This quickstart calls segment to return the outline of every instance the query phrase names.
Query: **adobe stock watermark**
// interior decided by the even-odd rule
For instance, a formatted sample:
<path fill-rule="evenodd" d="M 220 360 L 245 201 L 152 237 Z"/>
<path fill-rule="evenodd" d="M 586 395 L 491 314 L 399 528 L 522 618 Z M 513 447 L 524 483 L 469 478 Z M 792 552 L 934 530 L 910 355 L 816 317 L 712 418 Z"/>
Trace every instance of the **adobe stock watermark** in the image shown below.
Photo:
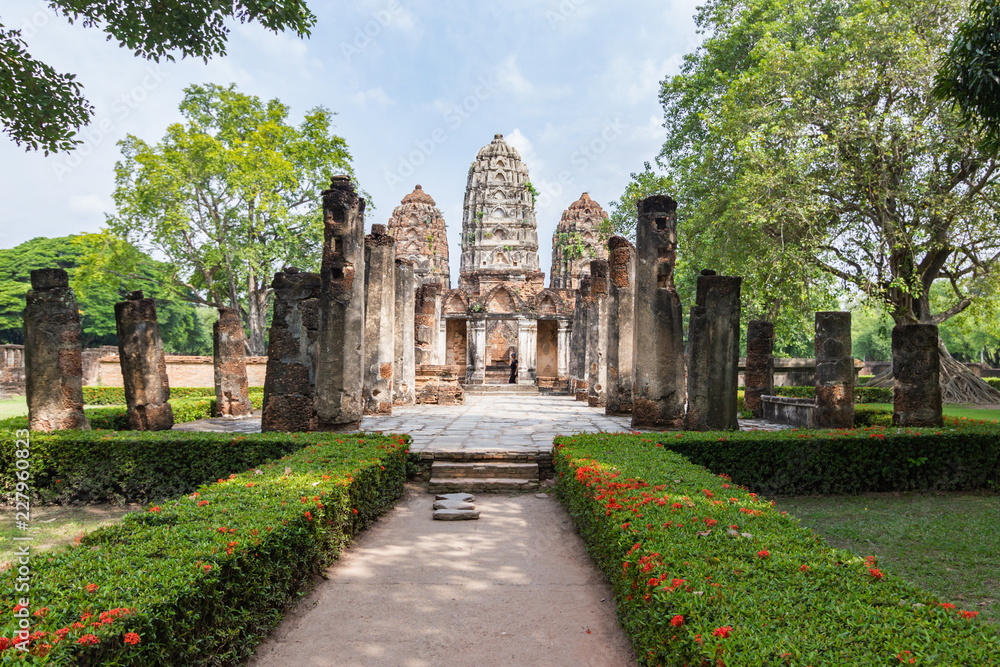
<path fill-rule="evenodd" d="M 50 23 L 54 19 L 58 18 L 58 15 L 52 7 L 44 3 L 37 3 L 37 9 L 30 14 L 22 19 L 20 30 L 23 39 L 29 40 L 36 35 Z"/>
<path fill-rule="evenodd" d="M 353 57 L 360 55 L 371 46 L 396 17 L 402 13 L 403 8 L 398 0 L 389 0 L 385 7 L 371 13 L 370 18 L 364 25 L 355 29 L 353 39 L 349 42 L 341 42 L 340 47 L 341 53 L 349 63 Z"/>
<path fill-rule="evenodd" d="M 97 117 L 79 131 L 78 136 L 82 141 L 75 149 L 64 154 L 52 162 L 52 169 L 57 181 L 62 182 L 65 177 L 79 167 L 90 154 L 116 132 L 119 123 L 126 119 L 147 100 L 151 92 L 157 88 L 166 77 L 158 64 L 145 67 L 145 74 L 137 85 L 114 99 L 110 107 L 110 116 Z"/>
<path fill-rule="evenodd" d="M 445 127 L 436 127 L 424 137 L 413 141 L 414 148 L 407 153 L 399 155 L 395 170 L 384 169 L 384 176 L 386 183 L 393 188 L 403 183 L 436 152 L 437 148 L 446 142 L 450 132 L 459 128 L 481 108 L 482 104 L 494 96 L 501 85 L 495 73 L 479 77 L 477 84 L 470 93 L 458 102 L 450 103 L 441 116 Z"/>
<path fill-rule="evenodd" d="M 12 568 L 16 568 L 14 598 L 17 602 L 13 610 L 13 615 L 17 620 L 18 630 L 14 640 L 14 647 L 20 651 L 27 651 L 31 628 L 30 593 L 31 567 L 31 557 L 30 542 L 33 538 L 28 531 L 30 526 L 30 445 L 30 434 L 28 430 L 21 429 L 15 432 L 15 475 L 17 479 L 15 486 L 15 528 L 23 533 L 12 538 L 15 547 Z"/>
<path fill-rule="evenodd" d="M 600 133 L 589 141 L 578 146 L 576 150 L 570 155 L 570 163 L 575 169 L 564 169 L 559 172 L 555 182 L 542 179 L 536 185 L 540 193 L 535 205 L 542 208 L 551 204 L 553 200 L 561 195 L 565 189 L 574 183 L 576 175 L 586 172 L 594 162 L 598 160 L 623 133 L 622 122 L 617 118 L 613 121 L 605 121 Z"/>
<path fill-rule="evenodd" d="M 554 10 L 550 9 L 545 11 L 545 17 L 551 29 L 557 29 L 573 16 L 587 0 L 561 0 Z"/>

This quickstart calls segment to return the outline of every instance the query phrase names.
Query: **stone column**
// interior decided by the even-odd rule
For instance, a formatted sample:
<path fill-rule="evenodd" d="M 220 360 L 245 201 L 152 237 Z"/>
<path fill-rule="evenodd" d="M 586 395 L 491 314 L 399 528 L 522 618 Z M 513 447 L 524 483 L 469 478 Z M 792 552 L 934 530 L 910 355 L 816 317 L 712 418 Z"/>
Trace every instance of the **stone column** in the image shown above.
<path fill-rule="evenodd" d="M 324 213 L 324 242 L 321 271 L 320 320 L 316 368 L 316 393 L 317 431 L 351 431 L 359 428 L 363 410 L 365 304 L 364 268 L 364 200 L 358 196 L 348 176 L 334 176 L 330 188 L 322 192 Z"/>
<path fill-rule="evenodd" d="M 83 410 L 82 332 L 78 307 L 65 270 L 56 268 L 30 271 L 32 289 L 27 292 L 24 314 L 24 363 L 26 379 L 26 394 L 29 413 L 29 429 L 37 431 L 49 431 L 65 429 L 89 430 L 90 426 Z"/>
<path fill-rule="evenodd" d="M 570 352 L 570 345 L 572 322 L 564 320 L 559 320 L 557 327 L 557 374 L 560 381 L 569 377 Z"/>
<path fill-rule="evenodd" d="M 394 310 L 395 338 L 394 346 L 395 350 L 393 389 L 393 404 L 398 405 L 415 405 L 415 357 L 414 334 L 415 286 L 414 261 L 397 257 L 395 276 L 395 306 Z"/>
<path fill-rule="evenodd" d="M 537 375 L 537 320 L 522 319 L 518 319 L 518 373 L 517 380 L 518 384 L 535 385 Z"/>
<path fill-rule="evenodd" d="M 854 427 L 854 362 L 852 354 L 851 323 L 851 312 L 817 312 L 815 318 L 816 392 L 817 407 L 815 421 L 817 428 L 828 428 L 849 429 Z"/>
<path fill-rule="evenodd" d="M 173 427 L 174 421 L 169 400 L 170 394 L 163 347 L 158 327 L 155 301 L 151 298 L 144 298 L 141 290 L 127 294 L 128 300 L 115 305 L 116 322 L 120 364 L 127 407 L 127 425 L 130 430 L 167 430 Z"/>
<path fill-rule="evenodd" d="M 294 268 L 288 268 L 283 272 L 277 273 L 272 282 L 274 297 L 272 320 L 268 338 L 268 356 L 265 379 L 261 431 L 301 432 L 314 431 L 318 428 L 316 377 L 318 349 L 321 320 L 321 302 L 322 280 L 318 274 L 301 272 Z"/>
<path fill-rule="evenodd" d="M 633 356 L 635 367 L 632 428 L 663 430 L 681 428 L 684 422 L 685 374 L 682 307 L 673 282 L 677 244 L 676 219 L 676 202 L 668 196 L 658 195 L 643 199 L 638 204 L 636 279 L 634 310 L 634 334 Z"/>
<path fill-rule="evenodd" d="M 632 361 L 634 325 L 635 248 L 622 236 L 613 236 L 609 241 L 609 266 L 607 350 L 606 364 L 607 376 L 605 407 L 608 415 L 630 414 L 632 410 L 633 365 Z"/>
<path fill-rule="evenodd" d="M 587 352 L 589 303 L 591 288 L 591 281 L 590 276 L 580 277 L 580 286 L 575 293 L 574 317 L 570 341 L 570 393 L 578 400 L 587 401 Z"/>
<path fill-rule="evenodd" d="M 932 324 L 895 325 L 892 332 L 892 357 L 894 380 L 894 402 L 893 425 L 901 427 L 939 427 L 943 425 L 942 396 L 940 381 L 939 334 L 937 326 Z"/>
<path fill-rule="evenodd" d="M 587 364 L 587 398 L 589 407 L 604 407 L 606 398 L 607 376 L 606 362 L 608 319 L 607 303 L 609 262 L 603 259 L 590 260 L 591 282 L 591 297 L 588 313 Z"/>
<path fill-rule="evenodd" d="M 741 278 L 715 275 L 714 271 L 704 270 L 697 280 L 696 304 L 690 314 L 688 343 L 687 408 L 685 426 L 686 430 L 739 430 L 737 403 L 738 394 L 740 319 L 741 309 L 740 298 Z"/>
<path fill-rule="evenodd" d="M 487 344 L 486 337 L 486 320 L 482 317 L 468 319 L 467 344 L 467 359 L 466 384 L 485 384 L 486 355 Z"/>
<path fill-rule="evenodd" d="M 755 419 L 761 419 L 763 415 L 761 396 L 774 394 L 774 361 L 773 356 L 774 328 L 772 323 L 762 320 L 751 320 L 748 325 L 747 336 L 747 352 L 746 363 L 744 405 L 746 409 L 751 411 Z"/>
<path fill-rule="evenodd" d="M 364 414 L 375 414 L 388 415 L 392 414 L 393 378 L 393 364 L 395 356 L 394 325 L 395 285 L 395 238 L 388 234 L 384 225 L 375 224 L 365 240 L 365 289 L 366 299 L 365 310 L 366 316 L 364 338 L 365 369 L 364 378 Z"/>
<path fill-rule="evenodd" d="M 214 372 L 215 378 L 216 416 L 225 416 L 236 417 L 243 416 L 253 413 L 249 395 L 246 362 L 245 334 L 242 323 L 236 310 L 229 308 L 218 308 L 219 318 L 213 326 Z"/>
<path fill-rule="evenodd" d="M 415 364 L 435 364 L 437 341 L 439 304 L 441 299 L 440 284 L 422 284 L 417 291 L 415 303 Z"/>

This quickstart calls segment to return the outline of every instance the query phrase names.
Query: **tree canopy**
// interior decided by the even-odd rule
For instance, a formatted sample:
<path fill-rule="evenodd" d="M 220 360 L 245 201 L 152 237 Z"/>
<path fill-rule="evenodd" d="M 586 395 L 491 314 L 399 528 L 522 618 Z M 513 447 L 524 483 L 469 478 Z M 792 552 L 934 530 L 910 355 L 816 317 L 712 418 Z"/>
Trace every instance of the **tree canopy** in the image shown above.
<path fill-rule="evenodd" d="M 195 85 L 187 87 L 180 108 L 187 122 L 170 125 L 161 142 L 152 146 L 131 135 L 119 143 L 124 158 L 116 164 L 115 215 L 107 217 L 108 230 L 114 237 L 167 260 L 175 269 L 174 284 L 197 303 L 216 307 L 227 306 L 239 311 L 248 331 L 248 351 L 253 354 L 265 354 L 266 322 L 271 277 L 286 263 L 310 270 L 318 267 L 323 232 L 320 195 L 334 173 L 352 173 L 346 141 L 329 132 L 333 114 L 322 106 L 309 110 L 298 127 L 288 123 L 289 108 L 276 99 L 266 101 L 239 92 L 235 86 Z"/>
<path fill-rule="evenodd" d="M 685 214 L 680 230 L 686 251 L 705 265 L 746 278 L 746 293 L 760 303 L 749 307 L 777 315 L 788 302 L 811 306 L 836 291 L 843 297 L 859 297 L 887 310 L 896 323 L 944 323 L 996 288 L 1000 245 L 998 163 L 980 150 L 977 134 L 955 109 L 932 95 L 937 66 L 966 10 L 965 0 L 916 0 L 903 4 L 877 0 L 712 0 L 698 10 L 696 21 L 706 38 L 696 52 L 687 56 L 680 74 L 664 81 L 661 93 L 667 134 L 660 158 Z M 930 288 L 939 283 L 943 290 L 932 301 Z"/>
<path fill-rule="evenodd" d="M 160 330 L 167 352 L 183 354 L 212 354 L 210 331 L 200 320 L 196 309 L 189 301 L 178 298 L 166 277 L 171 268 L 132 249 L 133 276 L 126 281 L 100 270 L 91 260 L 100 244 L 94 244 L 93 234 L 55 238 L 36 238 L 9 249 L 0 250 L 0 344 L 23 344 L 23 313 L 26 293 L 30 288 L 30 270 L 57 267 L 66 269 L 77 298 L 83 332 L 83 346 L 117 345 L 114 304 L 124 298 L 125 291 L 140 289 L 156 300 Z"/>
<path fill-rule="evenodd" d="M 995 155 L 1000 153 L 1000 4 L 993 0 L 972 0 L 969 17 L 962 22 L 949 49 L 942 60 L 934 92 L 940 97 L 954 103 L 960 110 L 965 121 L 982 133 L 984 151 Z"/>
<path fill-rule="evenodd" d="M 176 53 L 183 57 L 199 57 L 207 61 L 212 56 L 225 54 L 229 30 L 226 19 L 235 19 L 242 23 L 255 22 L 275 32 L 292 30 L 299 36 L 307 36 L 316 19 L 302 0 L 239 0 L 228 4 L 208 0 L 163 0 L 153 3 L 122 0 L 49 0 L 48 4 L 54 11 L 87 28 L 98 28 L 139 57 L 155 61 L 174 60 Z M 74 74 L 62 73 L 31 56 L 20 30 L 9 29 L 0 24 L 0 116 L 5 132 L 20 146 L 47 153 L 70 150 L 81 142 L 74 135 L 93 116 L 93 108 L 83 95 L 83 88 Z"/>

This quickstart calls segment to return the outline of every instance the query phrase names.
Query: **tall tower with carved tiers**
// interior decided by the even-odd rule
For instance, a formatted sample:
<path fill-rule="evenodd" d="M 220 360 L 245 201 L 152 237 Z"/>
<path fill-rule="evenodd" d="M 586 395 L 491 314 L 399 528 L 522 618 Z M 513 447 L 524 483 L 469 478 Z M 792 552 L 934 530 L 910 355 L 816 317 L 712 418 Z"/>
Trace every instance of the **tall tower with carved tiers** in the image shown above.
<path fill-rule="evenodd" d="M 460 286 L 478 291 L 481 282 L 491 283 L 495 281 L 531 281 L 540 279 L 539 268 L 537 230 L 533 199 L 530 191 L 528 171 L 516 149 L 505 142 L 501 134 L 496 134 L 492 142 L 479 151 L 469 170 L 464 206 L 461 243 Z"/>
<path fill-rule="evenodd" d="M 445 221 L 433 198 L 425 192 L 420 185 L 416 185 L 414 191 L 403 198 L 400 205 L 395 208 L 388 224 L 388 231 L 396 238 L 396 257 L 413 260 L 417 286 L 425 284 L 439 284 L 444 289 L 450 289 L 449 249 L 447 241 Z"/>
<path fill-rule="evenodd" d="M 552 242 L 552 263 L 550 275 L 550 287 L 554 289 L 575 289 L 579 287 L 581 276 L 590 276 L 590 260 L 595 259 L 608 259 L 608 250 L 600 239 L 600 227 L 608 219 L 608 215 L 598 203 L 590 198 L 585 191 L 578 200 L 570 205 L 563 213 Z"/>

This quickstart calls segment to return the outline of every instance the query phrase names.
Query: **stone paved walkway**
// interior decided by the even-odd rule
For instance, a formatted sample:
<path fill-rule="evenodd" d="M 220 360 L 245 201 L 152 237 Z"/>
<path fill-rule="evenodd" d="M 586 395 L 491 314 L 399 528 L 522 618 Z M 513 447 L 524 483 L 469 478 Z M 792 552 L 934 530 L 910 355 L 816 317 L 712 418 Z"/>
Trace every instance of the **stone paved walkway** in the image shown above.
<path fill-rule="evenodd" d="M 603 409 L 591 408 L 584 403 L 567 396 L 537 394 L 529 395 L 467 395 L 466 404 L 452 406 L 422 405 L 395 407 L 392 416 L 364 417 L 361 430 L 407 433 L 414 439 L 410 451 L 459 452 L 526 452 L 549 451 L 555 435 L 600 431 L 617 432 L 630 430 L 630 417 L 610 417 L 605 415 Z M 174 426 L 176 430 L 250 433 L 260 431 L 259 412 L 252 417 L 239 419 L 223 418 L 205 419 Z M 787 427 L 758 420 L 741 420 L 741 429 L 773 430 Z"/>
<path fill-rule="evenodd" d="M 559 666 L 627 667 L 637 664 L 627 639 L 616 620 L 610 588 L 590 558 L 566 511 L 554 497 L 479 495 L 475 502 L 482 515 L 478 521 L 450 522 L 431 520 L 433 497 L 416 485 L 410 485 L 406 497 L 382 519 L 362 533 L 311 594 L 299 602 L 275 631 L 260 646 L 249 667 L 328 667 L 381 665 L 398 667 L 554 665 Z"/>

